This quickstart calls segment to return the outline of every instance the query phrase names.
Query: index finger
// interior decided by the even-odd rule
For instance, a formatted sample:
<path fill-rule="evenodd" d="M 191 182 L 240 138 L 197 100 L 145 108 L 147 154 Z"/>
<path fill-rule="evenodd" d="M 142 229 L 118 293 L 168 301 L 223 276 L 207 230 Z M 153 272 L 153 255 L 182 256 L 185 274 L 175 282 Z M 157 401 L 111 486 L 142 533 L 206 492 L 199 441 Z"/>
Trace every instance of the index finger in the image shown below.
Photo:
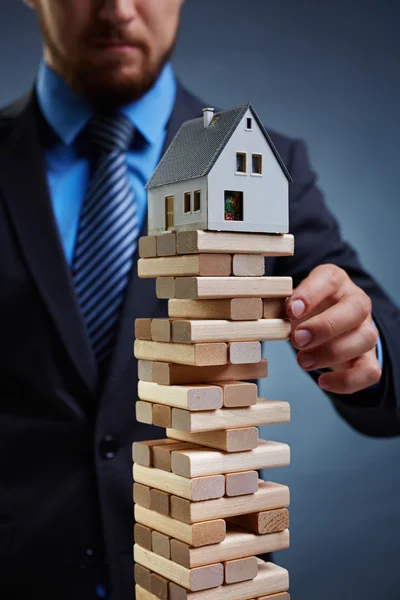
<path fill-rule="evenodd" d="M 286 304 L 286 311 L 289 318 L 294 319 L 302 318 L 311 313 L 323 302 L 336 295 L 338 300 L 341 296 L 341 289 L 347 277 L 347 275 L 344 270 L 334 265 L 320 265 L 312 270 L 309 275 L 305 278 L 295 290 Z"/>

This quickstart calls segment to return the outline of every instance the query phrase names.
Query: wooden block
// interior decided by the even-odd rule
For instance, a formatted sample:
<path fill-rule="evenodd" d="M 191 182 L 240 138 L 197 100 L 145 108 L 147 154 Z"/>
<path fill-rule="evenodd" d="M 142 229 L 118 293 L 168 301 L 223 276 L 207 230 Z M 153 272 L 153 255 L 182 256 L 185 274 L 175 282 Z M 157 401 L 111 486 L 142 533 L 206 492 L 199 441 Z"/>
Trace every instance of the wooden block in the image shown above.
<path fill-rule="evenodd" d="M 193 444 L 189 444 L 186 442 L 177 442 L 172 444 L 159 446 L 160 447 L 154 446 L 153 449 L 153 464 L 154 468 L 169 472 L 171 472 L 171 456 L 172 450 L 192 449 L 200 446 Z"/>
<path fill-rule="evenodd" d="M 191 502 L 183 498 L 176 496 L 171 496 L 170 501 L 171 517 L 182 522 L 190 524 L 201 522 L 207 519 L 215 519 L 219 518 L 223 519 L 247 513 L 249 509 L 254 511 L 270 510 L 288 506 L 290 501 L 290 494 L 287 486 L 270 482 L 261 482 L 257 491 L 253 494 L 250 502 L 248 496 L 225 497 L 214 500 L 209 500 L 198 502 Z"/>
<path fill-rule="evenodd" d="M 245 379 L 252 380 L 264 378 L 268 377 L 268 364 L 266 359 L 262 358 L 260 361 L 253 364 L 228 364 L 217 366 L 201 367 L 162 362 L 152 362 L 152 380 L 162 385 L 172 385 L 208 382 L 213 381 L 213 382 Z M 261 354 L 261 346 L 258 342 L 257 349 L 259 346 Z"/>
<path fill-rule="evenodd" d="M 151 590 L 153 595 L 160 600 L 168 600 L 169 592 L 169 580 L 161 576 L 156 573 L 151 573 Z"/>
<path fill-rule="evenodd" d="M 151 338 L 153 341 L 166 342 L 171 342 L 171 321 L 168 319 L 156 319 L 152 319 L 151 328 Z"/>
<path fill-rule="evenodd" d="M 156 596 L 155 596 L 150 592 L 146 590 L 138 585 L 135 585 L 135 596 L 136 600 L 158 600 Z"/>
<path fill-rule="evenodd" d="M 150 499 L 150 488 L 145 485 L 140 484 L 135 482 L 133 485 L 133 498 L 134 502 L 146 508 L 150 509 L 151 502 Z"/>
<path fill-rule="evenodd" d="M 232 584 L 228 587 L 224 585 L 216 589 L 194 593 L 191 593 L 171 581 L 169 588 L 169 600 L 245 600 L 259 596 L 262 594 L 273 594 L 277 592 L 286 591 L 289 587 L 289 575 L 287 570 L 279 566 L 272 563 L 265 563 L 259 566 L 257 577 L 249 581 Z"/>
<path fill-rule="evenodd" d="M 263 319 L 282 319 L 287 318 L 285 307 L 285 303 L 286 299 L 284 298 L 269 298 L 267 299 L 265 298 L 262 300 L 263 304 Z"/>
<path fill-rule="evenodd" d="M 258 534 L 268 534 L 277 533 L 289 528 L 289 511 L 285 508 L 281 508 L 279 509 L 257 512 L 230 518 L 230 522 L 235 524 L 240 527 L 250 530 Z"/>
<path fill-rule="evenodd" d="M 223 403 L 222 387 L 217 384 L 207 384 L 172 386 L 165 386 L 152 382 L 148 382 L 138 381 L 138 397 L 142 400 L 193 411 L 214 410 L 222 407 Z"/>
<path fill-rule="evenodd" d="M 292 256 L 294 253 L 294 236 L 291 234 L 267 234 L 205 231 L 199 230 L 191 230 L 177 232 L 177 254 L 205 253 L 256 254 L 260 254 L 264 256 Z"/>
<path fill-rule="evenodd" d="M 265 261 L 263 255 L 249 254 L 234 254 L 233 257 L 233 261 L 232 265 L 233 275 L 238 276 L 246 276 L 259 277 L 265 275 Z"/>
<path fill-rule="evenodd" d="M 288 319 L 261 319 L 256 321 L 236 321 L 234 322 L 225 320 L 178 320 L 172 321 L 172 341 L 179 343 L 185 343 L 189 344 L 202 342 L 241 341 L 256 341 L 279 340 L 285 340 L 289 339 L 291 331 L 291 321 Z"/>
<path fill-rule="evenodd" d="M 188 432 L 201 432 L 241 427 L 256 426 L 271 424 L 285 423 L 290 421 L 290 407 L 289 403 L 281 401 L 267 401 L 259 398 L 257 404 L 249 407 L 225 409 L 227 408 L 218 409 L 212 412 L 208 411 L 194 412 L 173 408 L 172 411 L 172 428 L 175 429 Z"/>
<path fill-rule="evenodd" d="M 221 498 L 225 492 L 225 479 L 222 474 L 188 479 L 172 473 L 153 468 L 151 469 L 135 464 L 133 467 L 133 477 L 135 482 L 163 491 L 169 494 L 174 494 L 195 502 L 208 499 L 217 498 Z"/>
<path fill-rule="evenodd" d="M 143 340 L 152 340 L 151 333 L 151 323 L 152 319 L 148 318 L 139 318 L 135 320 L 135 338 Z"/>
<path fill-rule="evenodd" d="M 135 405 L 136 421 L 147 424 L 153 424 L 153 415 L 152 404 L 150 403 L 140 401 L 136 401 Z"/>
<path fill-rule="evenodd" d="M 157 251 L 156 236 L 143 236 L 139 238 L 138 246 L 140 258 L 148 258 L 157 256 Z"/>
<path fill-rule="evenodd" d="M 262 353 L 262 347 L 260 341 L 254 342 L 232 342 L 228 344 L 228 354 L 230 363 L 235 364 L 257 364 L 261 361 Z"/>
<path fill-rule="evenodd" d="M 220 385 L 223 391 L 223 406 L 227 408 L 244 407 L 254 405 L 257 403 L 258 391 L 257 385 L 253 383 L 238 381 L 229 381 L 225 382 L 216 383 Z"/>
<path fill-rule="evenodd" d="M 198 366 L 224 365 L 228 362 L 227 349 L 227 344 L 223 343 L 203 344 L 194 344 L 189 346 L 185 344 L 168 343 L 140 340 L 135 340 L 134 345 L 134 356 L 139 359 L 159 361 Z"/>
<path fill-rule="evenodd" d="M 150 509 L 156 512 L 164 515 L 169 517 L 170 511 L 170 495 L 162 491 L 155 489 L 150 489 Z"/>
<path fill-rule="evenodd" d="M 258 575 L 258 564 L 256 556 L 252 556 L 224 562 L 225 576 L 225 584 L 232 584 L 253 579 Z"/>
<path fill-rule="evenodd" d="M 226 496 L 231 497 L 243 495 L 252 494 L 256 492 L 258 488 L 259 475 L 257 471 L 245 471 L 237 473 L 226 474 L 225 478 L 226 482 Z"/>
<path fill-rule="evenodd" d="M 189 570 L 184 567 L 140 547 L 136 545 L 134 547 L 134 558 L 135 562 L 182 586 L 188 590 L 197 591 L 218 587 L 222 585 L 224 578 L 224 569 L 221 563 L 210 565 Z"/>
<path fill-rule="evenodd" d="M 158 446 L 171 444 L 175 443 L 175 440 L 164 438 L 164 439 L 135 442 L 132 445 L 132 460 L 136 463 L 144 466 L 149 467 L 153 466 L 152 457 L 152 450 L 153 446 Z"/>
<path fill-rule="evenodd" d="M 152 424 L 164 428 L 168 428 L 172 426 L 172 407 L 159 404 L 152 404 Z"/>
<path fill-rule="evenodd" d="M 170 318 L 203 319 L 218 319 L 241 320 L 252 320 L 261 319 L 263 315 L 263 300 L 260 298 L 240 298 L 207 300 L 196 300 L 174 299 L 168 300 L 168 313 Z"/>
<path fill-rule="evenodd" d="M 284 592 L 285 593 L 271 594 L 273 595 L 263 596 L 256 599 L 257 600 L 290 600 L 290 596 L 288 593 Z"/>
<path fill-rule="evenodd" d="M 180 440 L 190 442 L 196 444 L 229 452 L 235 452 L 246 451 L 254 449 L 258 446 L 259 440 L 259 430 L 255 427 L 244 427 L 244 428 L 194 433 L 185 432 L 173 429 L 167 429 L 167 436 L 175 440 Z"/>
<path fill-rule="evenodd" d="M 191 568 L 217 562 L 223 562 L 252 555 L 258 555 L 281 550 L 289 548 L 290 542 L 290 537 L 288 529 L 280 533 L 265 535 L 259 535 L 233 526 L 228 524 L 225 540 L 219 543 L 208 547 L 194 548 L 185 543 L 175 539 L 171 539 L 170 543 L 171 555 L 172 560 L 188 568 Z"/>
<path fill-rule="evenodd" d="M 157 236 L 157 256 L 172 256 L 176 254 L 176 234 L 173 232 L 169 233 L 162 234 Z"/>
<path fill-rule="evenodd" d="M 139 259 L 138 264 L 138 274 L 140 278 L 174 277 L 189 276 L 230 276 L 232 272 L 232 258 L 230 255 L 216 254 L 196 254 L 198 255 L 177 256 L 143 259 Z"/>
<path fill-rule="evenodd" d="M 152 530 L 149 528 L 136 523 L 134 526 L 134 539 L 137 544 L 149 550 L 152 550 Z"/>
<path fill-rule="evenodd" d="M 169 295 L 157 296 L 161 298 L 200 299 L 207 299 L 249 297 L 264 298 L 287 297 L 291 295 L 293 291 L 293 281 L 291 277 L 233 277 L 180 277 L 175 279 L 175 289 L 172 295 L 172 288 Z M 165 287 L 165 294 L 169 291 Z"/>
<path fill-rule="evenodd" d="M 167 536 L 157 531 L 153 531 L 151 536 L 151 540 L 152 546 L 150 549 L 155 553 L 167 559 L 171 559 L 170 546 L 170 538 Z"/>
<path fill-rule="evenodd" d="M 134 564 L 134 576 L 136 584 L 142 588 L 150 592 L 151 590 L 151 574 L 150 570 L 146 568 L 139 564 Z"/>
<path fill-rule="evenodd" d="M 174 298 L 176 294 L 176 279 L 171 277 L 165 277 L 161 278 L 156 278 L 156 294 L 157 298 L 162 299 L 167 299 Z"/>
<path fill-rule="evenodd" d="M 153 364 L 155 364 L 151 361 L 138 360 L 138 377 L 140 380 L 152 382 L 153 380 Z"/>

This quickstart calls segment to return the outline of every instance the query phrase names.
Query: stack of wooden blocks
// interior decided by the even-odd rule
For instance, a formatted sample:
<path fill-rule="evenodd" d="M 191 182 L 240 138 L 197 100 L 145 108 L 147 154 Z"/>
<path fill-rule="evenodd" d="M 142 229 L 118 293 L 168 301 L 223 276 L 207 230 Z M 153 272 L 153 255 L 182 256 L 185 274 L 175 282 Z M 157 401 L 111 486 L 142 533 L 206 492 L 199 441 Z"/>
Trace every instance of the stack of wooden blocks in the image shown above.
<path fill-rule="evenodd" d="M 284 305 L 293 290 L 291 277 L 265 277 L 264 256 L 291 256 L 294 251 L 293 235 L 216 232 L 193 230 L 142 237 L 139 244 L 138 272 L 141 278 L 155 278 L 157 296 L 168 300 L 168 319 L 136 319 L 134 353 L 139 362 L 138 398 L 135 413 L 139 422 L 156 425 L 167 429 L 164 439 L 133 443 L 134 513 L 135 517 L 134 548 L 136 600 L 288 600 L 289 576 L 286 569 L 257 557 L 289 547 L 289 490 L 287 486 L 260 479 L 259 470 L 289 465 L 290 450 L 287 444 L 259 439 L 259 426 L 289 422 L 291 409 L 287 402 L 259 398 L 256 380 L 267 377 L 267 361 L 261 355 L 261 341 L 289 339 L 291 322 L 285 318 Z"/>

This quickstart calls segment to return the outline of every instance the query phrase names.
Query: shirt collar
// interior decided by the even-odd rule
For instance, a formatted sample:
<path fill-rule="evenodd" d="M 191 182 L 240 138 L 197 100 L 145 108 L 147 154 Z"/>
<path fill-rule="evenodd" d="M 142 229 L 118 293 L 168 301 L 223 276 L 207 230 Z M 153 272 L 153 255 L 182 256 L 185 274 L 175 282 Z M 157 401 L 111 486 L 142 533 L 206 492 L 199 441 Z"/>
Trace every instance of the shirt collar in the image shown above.
<path fill-rule="evenodd" d="M 36 82 L 36 91 L 40 107 L 47 121 L 65 144 L 71 145 L 79 133 L 84 127 L 92 115 L 91 107 L 85 99 L 76 95 L 62 78 L 43 61 L 41 61 Z M 152 88 L 139 100 L 121 107 L 121 111 L 141 133 L 150 144 L 154 144 L 161 132 L 165 130 L 175 102 L 177 87 L 176 79 L 171 64 L 167 63 Z"/>

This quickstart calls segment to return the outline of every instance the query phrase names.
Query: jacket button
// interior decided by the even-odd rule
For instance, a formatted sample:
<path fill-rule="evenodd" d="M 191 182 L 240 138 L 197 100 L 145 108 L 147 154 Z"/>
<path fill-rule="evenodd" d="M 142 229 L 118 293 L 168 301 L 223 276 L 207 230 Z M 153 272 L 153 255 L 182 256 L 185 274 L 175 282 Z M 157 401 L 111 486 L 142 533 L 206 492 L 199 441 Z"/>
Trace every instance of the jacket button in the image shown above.
<path fill-rule="evenodd" d="M 106 435 L 100 442 L 99 451 L 102 458 L 107 460 L 114 459 L 119 449 L 119 445 L 118 441 L 114 436 L 110 435 Z"/>

